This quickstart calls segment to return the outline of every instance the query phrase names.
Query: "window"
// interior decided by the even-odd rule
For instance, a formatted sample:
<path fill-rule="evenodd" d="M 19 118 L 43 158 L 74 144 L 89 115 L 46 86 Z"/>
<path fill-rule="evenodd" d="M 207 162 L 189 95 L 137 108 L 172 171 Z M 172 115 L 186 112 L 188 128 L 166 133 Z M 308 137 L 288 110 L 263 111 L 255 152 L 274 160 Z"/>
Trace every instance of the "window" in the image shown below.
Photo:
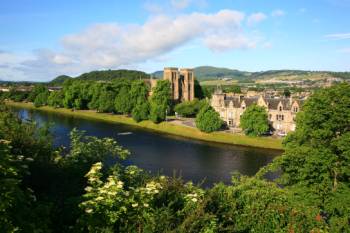
<path fill-rule="evenodd" d="M 233 118 L 233 112 L 229 112 L 229 118 Z"/>
<path fill-rule="evenodd" d="M 280 106 L 279 109 L 279 111 L 282 111 L 282 106 Z"/>
<path fill-rule="evenodd" d="M 277 115 L 276 116 L 276 120 L 280 121 L 284 121 L 284 115 L 283 114 L 279 114 Z"/>
<path fill-rule="evenodd" d="M 296 113 L 298 112 L 298 107 L 296 106 L 293 107 L 293 112 Z"/>

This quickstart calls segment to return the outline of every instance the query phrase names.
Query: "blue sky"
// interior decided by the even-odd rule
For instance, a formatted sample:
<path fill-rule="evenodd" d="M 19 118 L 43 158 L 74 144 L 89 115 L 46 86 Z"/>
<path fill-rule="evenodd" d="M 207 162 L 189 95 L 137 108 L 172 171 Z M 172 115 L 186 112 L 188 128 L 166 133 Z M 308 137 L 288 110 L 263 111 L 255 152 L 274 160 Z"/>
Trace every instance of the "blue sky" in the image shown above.
<path fill-rule="evenodd" d="M 151 72 L 162 69 L 166 66 L 191 67 L 209 65 L 249 71 L 257 71 L 275 69 L 294 69 L 317 70 L 350 71 L 350 0 L 310 0 L 306 1 L 296 0 L 291 1 L 269 0 L 171 0 L 155 1 L 79 0 L 41 1 L 37 0 L 1 0 L 0 8 L 0 80 L 21 80 L 48 81 L 61 74 L 76 75 L 93 70 L 128 68 Z"/>

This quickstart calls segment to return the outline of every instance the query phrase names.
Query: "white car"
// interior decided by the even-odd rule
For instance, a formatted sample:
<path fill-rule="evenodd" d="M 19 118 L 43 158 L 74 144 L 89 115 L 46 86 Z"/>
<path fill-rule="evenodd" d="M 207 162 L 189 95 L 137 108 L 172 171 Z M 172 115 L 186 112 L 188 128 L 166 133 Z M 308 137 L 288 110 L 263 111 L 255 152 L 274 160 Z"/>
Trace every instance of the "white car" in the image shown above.
<path fill-rule="evenodd" d="M 277 135 L 283 137 L 287 136 L 287 133 L 283 131 L 279 131 L 281 132 L 277 132 Z"/>

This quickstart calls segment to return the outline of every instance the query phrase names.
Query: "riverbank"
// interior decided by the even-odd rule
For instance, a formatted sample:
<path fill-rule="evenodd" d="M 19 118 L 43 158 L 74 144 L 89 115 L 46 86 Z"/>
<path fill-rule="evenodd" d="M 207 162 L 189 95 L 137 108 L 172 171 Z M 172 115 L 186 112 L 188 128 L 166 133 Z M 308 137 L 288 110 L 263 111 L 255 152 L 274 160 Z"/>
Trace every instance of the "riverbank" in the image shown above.
<path fill-rule="evenodd" d="M 41 111 L 53 112 L 80 118 L 99 120 L 112 123 L 118 123 L 130 125 L 147 129 L 156 131 L 157 132 L 175 135 L 193 139 L 203 140 L 204 141 L 238 145 L 282 150 L 282 140 L 269 137 L 263 137 L 259 138 L 255 137 L 249 137 L 244 135 L 234 134 L 223 132 L 204 133 L 195 128 L 172 124 L 171 122 L 163 122 L 159 124 L 156 124 L 148 120 L 137 123 L 130 117 L 105 113 L 99 113 L 89 110 L 79 110 L 73 111 L 70 109 L 60 108 L 56 109 L 48 106 L 38 108 L 34 107 L 32 103 L 16 102 L 6 102 L 7 105 L 20 108 L 33 109 Z"/>

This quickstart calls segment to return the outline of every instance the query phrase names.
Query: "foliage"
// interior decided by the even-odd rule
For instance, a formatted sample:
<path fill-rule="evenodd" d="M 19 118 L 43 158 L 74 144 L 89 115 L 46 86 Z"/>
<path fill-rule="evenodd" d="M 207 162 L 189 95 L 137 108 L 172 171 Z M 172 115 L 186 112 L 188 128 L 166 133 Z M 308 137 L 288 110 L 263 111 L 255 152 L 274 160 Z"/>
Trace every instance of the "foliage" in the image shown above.
<path fill-rule="evenodd" d="M 127 79 L 132 80 L 141 79 L 145 79 L 149 78 L 149 75 L 141 71 L 131 70 L 126 70 L 120 69 L 122 70 L 112 70 L 94 71 L 87 73 L 85 73 L 75 78 L 76 79 L 82 81 L 114 81 L 120 79 Z"/>
<path fill-rule="evenodd" d="M 124 85 L 126 86 L 121 87 L 121 88 L 115 99 L 115 107 L 116 111 L 120 113 L 127 114 L 131 112 L 133 107 L 133 103 L 131 99 L 130 90 L 130 86 Z"/>
<path fill-rule="evenodd" d="M 47 102 L 48 105 L 52 107 L 57 108 L 63 107 L 63 101 L 64 95 L 63 91 L 52 91 L 49 96 Z"/>
<path fill-rule="evenodd" d="M 114 112 L 115 109 L 114 104 L 115 96 L 115 92 L 114 92 L 110 90 L 105 90 L 107 91 L 102 91 L 98 98 L 98 102 L 97 111 L 100 112 Z"/>
<path fill-rule="evenodd" d="M 205 100 L 200 101 L 197 99 L 192 100 L 194 101 L 187 101 L 180 103 L 175 106 L 174 111 L 178 113 L 180 115 L 184 117 L 194 117 L 200 110 L 206 102 Z"/>
<path fill-rule="evenodd" d="M 153 121 L 154 123 L 158 123 L 165 120 L 166 116 L 166 112 L 169 110 L 170 102 L 170 91 L 171 93 L 170 85 L 169 81 L 165 80 L 161 80 L 159 81 L 158 81 L 156 86 L 153 91 L 153 93 L 150 100 L 150 114 L 149 119 Z"/>
<path fill-rule="evenodd" d="M 37 107 L 44 106 L 48 104 L 48 100 L 50 93 L 48 91 L 44 91 L 46 92 L 39 93 L 36 97 L 33 103 L 35 107 Z"/>
<path fill-rule="evenodd" d="M 350 159 L 350 110 L 349 106 L 350 100 L 350 84 L 340 84 L 327 89 L 322 89 L 318 91 L 307 100 L 303 107 L 303 111 L 298 113 L 296 122 L 297 126 L 296 131 L 288 135 L 284 142 L 285 144 L 285 153 L 272 163 L 270 170 L 280 169 L 282 172 L 279 182 L 295 193 L 296 199 L 300 199 L 312 205 L 320 206 L 322 210 L 323 216 L 330 224 L 331 232 L 349 232 L 350 200 L 350 183 L 349 185 L 350 173 L 349 165 Z"/>
<path fill-rule="evenodd" d="M 5 232 L 159 232 L 186 232 L 190 233 L 205 232 L 232 233 L 253 232 L 333 232 L 337 233 L 350 232 L 349 219 L 350 194 L 349 181 L 350 135 L 349 128 L 350 112 L 350 84 L 341 84 L 328 89 L 322 89 L 307 100 L 302 111 L 297 116 L 297 130 L 286 137 L 285 144 L 285 152 L 252 178 L 235 173 L 232 177 L 232 184 L 226 185 L 220 183 L 211 188 L 203 189 L 198 186 L 175 177 L 153 176 L 135 166 L 124 167 L 119 160 L 128 157 L 129 152 L 112 139 L 91 137 L 75 129 L 71 133 L 71 147 L 64 150 L 52 147 L 48 128 L 39 126 L 31 121 L 21 121 L 0 102 L 0 220 L 1 230 Z M 279 170 L 280 178 L 276 181 L 266 181 L 263 177 L 266 172 Z M 209 112 L 216 112 L 206 104 L 198 114 L 203 118 Z M 109 167 L 103 164 L 112 157 L 116 164 Z"/>
<path fill-rule="evenodd" d="M 286 88 L 285 90 L 284 88 L 283 95 L 285 97 L 290 97 L 291 95 L 291 94 L 290 90 Z"/>
<path fill-rule="evenodd" d="M 41 93 L 43 93 L 47 91 L 47 87 L 43 86 L 45 85 L 39 84 L 37 86 L 36 84 L 31 92 L 30 92 L 28 97 L 27 100 L 31 102 L 34 102 L 35 98 Z"/>
<path fill-rule="evenodd" d="M 211 132 L 216 131 L 221 128 L 221 127 L 223 123 L 221 119 L 219 114 L 208 104 L 205 104 L 199 112 L 196 117 L 196 120 L 195 120 L 197 128 L 204 132 L 208 132 L 207 133 Z"/>
<path fill-rule="evenodd" d="M 137 122 L 139 122 L 143 120 L 147 120 L 149 116 L 149 103 L 147 102 L 143 102 L 145 103 L 138 104 L 135 106 L 132 112 L 132 118 Z"/>
<path fill-rule="evenodd" d="M 243 130 L 244 130 L 245 134 L 252 136 L 257 136 L 261 135 L 269 130 L 268 118 L 266 109 L 263 107 L 253 104 L 247 108 L 241 116 L 240 121 L 240 125 Z"/>
<path fill-rule="evenodd" d="M 236 85 L 232 85 L 234 86 L 230 86 L 226 88 L 224 86 L 224 90 L 223 91 L 227 93 L 233 93 L 231 92 L 236 93 L 241 93 L 241 87 Z"/>

